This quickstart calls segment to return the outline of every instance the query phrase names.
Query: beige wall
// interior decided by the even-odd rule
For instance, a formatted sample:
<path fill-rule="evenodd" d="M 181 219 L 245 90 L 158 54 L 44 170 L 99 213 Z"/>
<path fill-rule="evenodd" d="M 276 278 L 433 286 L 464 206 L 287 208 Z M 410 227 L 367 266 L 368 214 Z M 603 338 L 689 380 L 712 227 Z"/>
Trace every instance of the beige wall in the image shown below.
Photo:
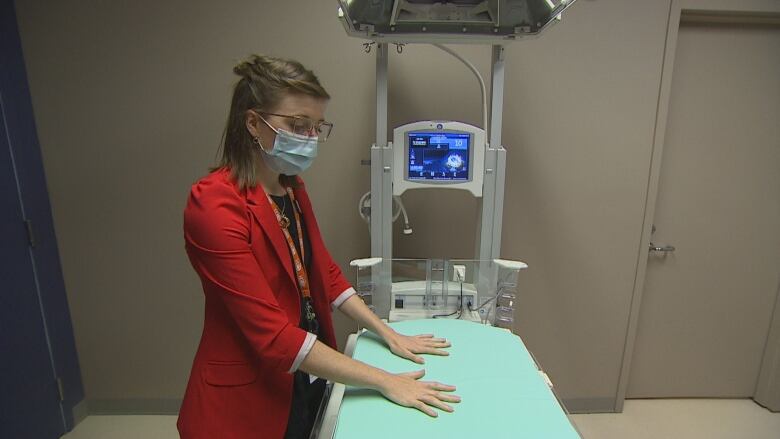
<path fill-rule="evenodd" d="M 373 58 L 364 55 L 359 41 L 345 37 L 331 2 L 282 2 L 270 9 L 258 1 L 233 2 L 230 8 L 213 2 L 169 1 L 102 2 L 98 1 L 20 2 L 17 9 L 65 278 L 87 397 L 95 400 L 118 399 L 181 398 L 202 326 L 203 301 L 200 285 L 184 254 L 180 216 L 191 184 L 212 164 L 226 117 L 233 77 L 231 67 L 240 59 L 253 52 L 292 57 L 313 68 L 334 97 L 326 114 L 335 124 L 334 136 L 323 146 L 321 157 L 306 177 L 322 230 L 335 258 L 345 269 L 350 258 L 367 255 L 368 237 L 356 212 L 356 200 L 368 184 L 368 168 L 358 166 L 366 145 L 372 140 Z"/>
<path fill-rule="evenodd" d="M 611 410 L 616 393 L 626 335 L 643 218 L 669 2 L 637 2 L 580 1 L 565 14 L 563 22 L 539 38 L 507 46 L 503 141 L 508 155 L 501 257 L 526 261 L 531 267 L 523 276 L 524 294 L 520 300 L 518 332 L 557 385 L 569 408 Z M 423 118 L 453 119 L 481 125 L 478 87 L 467 69 L 434 48 L 410 46 L 399 57 L 391 50 L 391 90 L 403 81 L 404 90 L 391 92 L 391 126 Z M 413 257 L 474 257 L 475 203 L 468 195 L 454 193 L 432 198 L 421 192 L 404 195 L 417 237 L 402 236 L 397 225 L 394 242 L 396 254 Z M 487 78 L 490 73 L 490 50 L 472 45 L 458 50 L 474 61 Z M 418 68 L 429 59 L 436 60 L 437 70 Z M 438 82 L 444 68 L 456 69 Z"/>
<path fill-rule="evenodd" d="M 190 184 L 212 163 L 226 114 L 234 63 L 252 51 L 295 58 L 314 69 L 334 97 L 326 114 L 337 126 L 314 168 L 305 175 L 327 244 L 344 269 L 351 258 L 368 255 L 368 230 L 357 216 L 356 199 L 368 189 L 368 167 L 358 166 L 374 136 L 374 57 L 363 53 L 359 40 L 348 38 L 335 17 L 335 1 L 229 2 L 137 1 L 133 2 L 65 1 L 46 4 L 19 0 L 17 10 L 87 397 L 92 400 L 175 399 L 182 395 L 202 324 L 202 297 L 198 281 L 185 258 L 181 233 L 181 213 Z M 669 1 L 580 0 L 543 38 L 513 44 L 508 48 L 503 141 L 509 151 L 502 256 L 526 260 L 532 267 L 524 277 L 526 295 L 521 302 L 519 331 L 574 408 L 590 405 L 608 409 L 616 393 L 642 223 Z M 480 125 L 479 91 L 470 73 L 447 55 L 425 46 L 408 46 L 400 56 L 391 50 L 390 127 L 420 118 L 454 119 Z M 432 199 L 421 193 L 406 196 L 417 240 L 397 236 L 396 255 L 470 257 L 474 246 L 475 201 L 458 193 Z M 458 48 L 488 76 L 490 55 L 487 47 L 471 46 Z"/>

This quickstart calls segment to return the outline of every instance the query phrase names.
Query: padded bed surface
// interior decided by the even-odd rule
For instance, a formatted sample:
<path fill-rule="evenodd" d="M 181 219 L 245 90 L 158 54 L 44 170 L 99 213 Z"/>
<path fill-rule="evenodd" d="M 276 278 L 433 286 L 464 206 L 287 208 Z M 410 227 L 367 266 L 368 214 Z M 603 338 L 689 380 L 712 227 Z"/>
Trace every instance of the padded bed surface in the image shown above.
<path fill-rule="evenodd" d="M 406 320 L 390 324 L 398 332 L 409 335 L 429 333 L 446 338 L 452 343 L 449 356 L 424 355 L 425 365 L 420 365 L 394 356 L 377 336 L 366 331 L 358 337 L 353 358 L 392 372 L 404 372 L 425 369 L 424 381 L 436 381 L 457 386 L 456 394 L 462 397 L 462 402 L 453 405 L 455 412 L 449 413 L 436 409 L 440 417 L 432 418 L 417 410 L 398 406 L 387 400 L 375 391 L 348 387 L 343 397 L 334 438 L 339 439 L 391 438 L 492 438 L 529 438 L 562 439 L 579 437 L 565 413 L 539 373 L 532 358 L 520 338 L 505 330 L 464 320 L 442 319 Z"/>

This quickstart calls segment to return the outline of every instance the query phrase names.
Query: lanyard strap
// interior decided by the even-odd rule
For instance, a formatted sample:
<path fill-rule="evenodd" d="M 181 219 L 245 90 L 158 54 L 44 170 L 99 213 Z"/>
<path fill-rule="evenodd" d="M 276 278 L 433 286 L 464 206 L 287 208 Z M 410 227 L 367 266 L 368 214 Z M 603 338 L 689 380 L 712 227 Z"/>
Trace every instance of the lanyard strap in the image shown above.
<path fill-rule="evenodd" d="M 305 251 L 300 216 L 296 207 L 296 200 L 292 189 L 288 186 L 286 190 L 291 200 L 292 205 L 292 209 L 294 213 L 298 235 L 298 239 L 300 246 L 300 256 L 290 233 L 286 227 L 281 227 L 288 244 L 293 260 L 296 277 L 301 294 L 307 299 L 311 299 L 311 295 L 307 273 L 303 261 L 305 257 Z M 280 225 L 282 224 L 282 214 L 279 208 L 270 196 L 266 194 Z"/>

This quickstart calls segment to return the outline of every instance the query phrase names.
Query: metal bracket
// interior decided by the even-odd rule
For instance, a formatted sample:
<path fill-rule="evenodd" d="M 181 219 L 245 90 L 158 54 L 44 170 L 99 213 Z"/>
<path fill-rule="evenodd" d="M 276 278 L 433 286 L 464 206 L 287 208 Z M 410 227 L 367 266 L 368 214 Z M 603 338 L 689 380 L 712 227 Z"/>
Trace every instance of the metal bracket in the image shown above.
<path fill-rule="evenodd" d="M 63 382 L 61 377 L 58 377 L 56 381 L 58 392 L 60 402 L 61 402 L 65 401 L 64 386 Z"/>
<path fill-rule="evenodd" d="M 27 232 L 28 235 L 28 239 L 30 246 L 34 248 L 36 244 L 35 237 L 33 231 L 32 221 L 30 220 L 25 220 L 25 225 Z"/>

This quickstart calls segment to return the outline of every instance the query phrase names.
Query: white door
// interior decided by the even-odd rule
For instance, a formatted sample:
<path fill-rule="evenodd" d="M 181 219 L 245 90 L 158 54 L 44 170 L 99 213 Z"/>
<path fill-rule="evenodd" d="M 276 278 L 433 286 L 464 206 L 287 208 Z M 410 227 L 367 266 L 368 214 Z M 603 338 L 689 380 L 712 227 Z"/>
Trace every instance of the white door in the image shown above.
<path fill-rule="evenodd" d="M 672 245 L 675 251 L 653 251 L 649 257 L 626 398 L 669 397 L 751 397 L 754 393 L 780 279 L 780 29 L 776 26 L 683 24 L 679 30 L 654 226 L 653 242 L 658 246 Z"/>

